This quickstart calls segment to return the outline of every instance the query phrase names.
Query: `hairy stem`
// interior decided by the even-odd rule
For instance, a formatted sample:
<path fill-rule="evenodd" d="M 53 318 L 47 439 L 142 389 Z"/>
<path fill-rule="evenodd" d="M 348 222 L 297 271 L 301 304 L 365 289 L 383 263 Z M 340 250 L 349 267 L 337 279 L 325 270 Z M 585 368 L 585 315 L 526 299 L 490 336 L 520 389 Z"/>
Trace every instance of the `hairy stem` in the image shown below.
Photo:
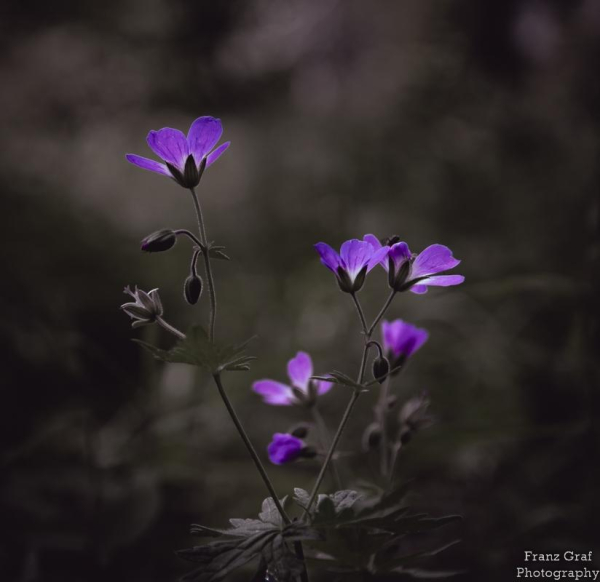
<path fill-rule="evenodd" d="M 324 476 L 331 461 L 340 438 L 357 400 L 360 395 L 360 391 L 355 391 L 352 396 L 345 411 L 332 442 L 324 462 L 318 475 L 305 510 L 309 512 L 316 498 L 319 489 L 323 480 Z"/>
<path fill-rule="evenodd" d="M 200 240 L 204 248 L 202 254 L 203 254 L 208 285 L 211 306 L 210 313 L 209 337 L 212 343 L 214 337 L 217 307 L 216 293 L 208 248 L 207 236 L 202 212 L 197 195 L 194 188 L 190 188 L 197 218 Z"/>
<path fill-rule="evenodd" d="M 380 426 L 381 432 L 381 437 L 380 450 L 381 454 L 380 463 L 380 468 L 381 472 L 384 477 L 388 474 L 388 450 L 387 425 L 388 406 L 387 404 L 389 388 L 389 375 L 384 381 L 380 391 L 380 397 L 376 407 L 377 420 Z"/>
<path fill-rule="evenodd" d="M 280 502 L 273 486 L 259 457 L 251 442 L 228 397 L 222 383 L 220 374 L 215 374 L 213 377 L 219 391 L 221 397 L 229 413 L 231 418 L 239 433 L 252 459 L 282 518 L 286 524 L 292 523 Z"/>
<path fill-rule="evenodd" d="M 317 429 L 319 447 L 324 450 L 328 445 L 330 441 L 330 436 L 323 418 L 316 405 L 311 408 L 314 423 Z M 331 464 L 331 470 L 334 481 L 338 490 L 343 489 L 343 486 L 337 464 L 333 458 Z"/>
<path fill-rule="evenodd" d="M 179 339 L 185 339 L 186 335 L 182 332 L 164 320 L 162 317 L 156 317 L 156 323 L 157 323 L 166 330 L 174 335 Z"/>
<path fill-rule="evenodd" d="M 367 332 L 368 337 L 371 337 L 376 327 L 387 311 L 393 300 L 396 294 L 396 290 L 392 290 L 386 302 L 370 327 Z"/>

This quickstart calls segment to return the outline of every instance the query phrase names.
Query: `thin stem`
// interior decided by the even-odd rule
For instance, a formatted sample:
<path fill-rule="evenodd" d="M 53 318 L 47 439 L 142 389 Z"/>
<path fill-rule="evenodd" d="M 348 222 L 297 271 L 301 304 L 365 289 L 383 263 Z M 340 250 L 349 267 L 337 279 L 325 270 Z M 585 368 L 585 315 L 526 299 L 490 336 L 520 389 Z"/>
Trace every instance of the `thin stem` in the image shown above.
<path fill-rule="evenodd" d="M 388 480 L 388 490 L 391 486 L 393 481 L 394 472 L 399 452 L 402 446 L 399 441 L 393 445 L 392 450 Z"/>
<path fill-rule="evenodd" d="M 381 451 L 380 468 L 381 472 L 384 477 L 388 474 L 388 446 L 387 429 L 386 425 L 388 410 L 387 404 L 389 388 L 389 375 L 381 386 L 380 397 L 377 407 L 377 414 L 381 432 L 381 441 L 380 445 Z"/>
<path fill-rule="evenodd" d="M 201 243 L 204 249 L 203 254 L 208 284 L 211 307 L 210 317 L 209 336 L 211 343 L 214 339 L 217 306 L 215 286 L 211 266 L 208 248 L 207 236 L 202 213 L 198 198 L 194 188 L 190 188 L 197 217 L 198 227 Z"/>
<path fill-rule="evenodd" d="M 382 319 L 393 300 L 396 294 L 396 290 L 392 290 L 386 302 L 382 308 L 372 324 L 368 330 L 367 335 L 370 337 L 381 319 Z"/>
<path fill-rule="evenodd" d="M 192 233 L 189 230 L 185 229 L 179 229 L 174 231 L 175 235 L 184 235 L 191 239 L 193 242 L 199 246 L 203 246 L 200 240 Z"/>
<path fill-rule="evenodd" d="M 219 391 L 221 397 L 228 411 L 233 422 L 236 427 L 266 486 L 282 518 L 286 524 L 292 523 L 284 509 L 267 474 L 265 469 L 242 425 L 225 391 L 219 374 L 215 374 L 213 377 Z"/>
<path fill-rule="evenodd" d="M 306 507 L 306 511 L 309 512 L 314 502 L 323 479 L 341 436 L 344 429 L 354 407 L 360 395 L 360 391 L 355 391 L 352 396 L 345 411 L 332 442 L 324 462 L 322 466 L 312 491 Z"/>
<path fill-rule="evenodd" d="M 229 413 L 231 418 L 239 433 L 262 479 L 275 505 L 285 524 L 290 524 L 291 520 L 285 511 L 262 463 L 232 405 L 228 397 L 224 388 L 219 373 L 213 376 L 221 397 Z M 302 561 L 303 565 L 303 570 L 300 576 L 302 582 L 308 582 L 308 574 L 305 562 L 303 548 L 300 541 L 295 541 L 294 548 L 298 559 Z"/>
<path fill-rule="evenodd" d="M 366 322 L 364 312 L 360 303 L 355 293 L 351 293 L 352 298 L 358 313 L 362 325 L 363 331 L 366 335 L 370 335 Z"/>
<path fill-rule="evenodd" d="M 323 418 L 316 405 L 311 408 L 312 417 L 317 429 L 318 437 L 320 448 L 324 450 L 330 440 L 330 436 Z M 331 467 L 332 475 L 337 488 L 339 490 L 343 489 L 343 486 L 337 464 L 334 459 L 331 460 Z"/>
<path fill-rule="evenodd" d="M 167 322 L 161 317 L 157 315 L 156 321 L 160 326 L 180 339 L 186 339 L 186 335 L 182 332 Z"/>

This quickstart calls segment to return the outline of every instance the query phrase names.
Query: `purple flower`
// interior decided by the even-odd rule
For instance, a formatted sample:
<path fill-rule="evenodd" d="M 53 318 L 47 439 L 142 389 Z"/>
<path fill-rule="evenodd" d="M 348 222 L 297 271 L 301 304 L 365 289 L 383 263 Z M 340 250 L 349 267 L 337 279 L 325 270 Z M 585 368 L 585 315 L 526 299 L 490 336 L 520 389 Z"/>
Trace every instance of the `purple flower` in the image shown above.
<path fill-rule="evenodd" d="M 392 364 L 392 368 L 396 368 L 401 365 L 427 341 L 429 335 L 427 331 L 416 327 L 400 319 L 390 322 L 383 320 L 382 325 L 383 348 Z"/>
<path fill-rule="evenodd" d="M 321 258 L 321 262 L 335 274 L 341 290 L 348 293 L 355 293 L 362 288 L 367 273 L 384 259 L 387 254 L 387 246 L 375 250 L 370 243 L 356 239 L 352 239 L 343 243 L 339 254 L 326 243 L 321 242 L 314 245 Z"/>
<path fill-rule="evenodd" d="M 295 460 L 302 455 L 304 444 L 302 440 L 290 434 L 282 433 L 275 433 L 272 440 L 267 449 L 270 461 L 274 464 L 281 465 L 291 462 Z"/>
<path fill-rule="evenodd" d="M 412 254 L 406 242 L 399 241 L 399 237 L 392 237 L 385 247 L 373 234 L 365 235 L 364 240 L 370 244 L 374 252 L 379 252 L 382 248 L 387 248 L 387 260 L 379 261 L 388 273 L 389 286 L 399 292 L 408 290 L 418 294 L 427 293 L 427 286 L 451 286 L 460 284 L 465 280 L 463 275 L 438 275 L 457 266 L 461 261 L 454 258 L 450 249 L 443 245 L 437 244 L 431 245 L 418 254 Z"/>
<path fill-rule="evenodd" d="M 164 163 L 159 162 L 133 154 L 127 154 L 126 158 L 129 162 L 142 168 L 174 179 L 177 183 L 186 188 L 192 188 L 198 185 L 200 178 L 205 167 L 212 165 L 223 153 L 229 147 L 230 142 L 224 143 L 217 148 L 213 150 L 222 135 L 222 125 L 220 120 L 209 116 L 204 116 L 195 120 L 190 127 L 187 137 L 179 130 L 170 128 L 163 128 L 157 131 L 150 131 L 147 137 L 147 143 L 153 151 Z"/>
<path fill-rule="evenodd" d="M 288 362 L 287 370 L 291 385 L 287 385 L 270 379 L 265 379 L 254 382 L 252 389 L 263 396 L 264 402 L 274 405 L 287 406 L 295 404 L 305 404 L 310 405 L 314 404 L 318 395 L 326 394 L 331 388 L 333 383 L 320 380 L 310 380 L 313 373 L 313 365 L 310 355 L 304 352 L 298 352 L 296 356 Z"/>

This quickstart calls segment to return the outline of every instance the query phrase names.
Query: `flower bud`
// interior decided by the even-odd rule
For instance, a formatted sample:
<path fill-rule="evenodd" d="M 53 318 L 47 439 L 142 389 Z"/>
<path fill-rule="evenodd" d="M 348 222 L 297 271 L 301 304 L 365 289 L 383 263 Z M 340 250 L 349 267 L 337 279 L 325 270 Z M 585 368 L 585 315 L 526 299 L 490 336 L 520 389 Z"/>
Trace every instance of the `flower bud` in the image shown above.
<path fill-rule="evenodd" d="M 373 363 L 373 375 L 376 380 L 381 384 L 384 382 L 390 370 L 390 365 L 388 360 L 383 356 L 376 358 Z"/>
<path fill-rule="evenodd" d="M 177 237 L 174 231 L 169 229 L 162 229 L 145 237 L 141 242 L 141 250 L 145 252 L 162 252 L 168 250 L 174 246 L 177 240 Z"/>
<path fill-rule="evenodd" d="M 363 434 L 362 439 L 362 446 L 363 450 L 367 452 L 378 448 L 381 441 L 382 432 L 379 423 L 371 423 L 366 429 Z"/>
<path fill-rule="evenodd" d="M 291 435 L 297 438 L 302 439 L 303 439 L 307 437 L 309 432 L 309 427 L 306 425 L 299 425 L 290 432 Z"/>
<path fill-rule="evenodd" d="M 311 446 L 305 446 L 300 452 L 300 456 L 304 458 L 313 458 L 317 456 L 317 452 L 315 448 Z"/>
<path fill-rule="evenodd" d="M 393 395 L 387 398 L 386 403 L 387 408 L 390 410 L 394 408 L 396 404 L 398 399 L 397 396 Z"/>
<path fill-rule="evenodd" d="M 184 296 L 187 303 L 191 305 L 195 305 L 198 301 L 201 295 L 203 286 L 202 279 L 198 276 L 194 274 L 190 274 L 186 279 L 184 285 Z"/>

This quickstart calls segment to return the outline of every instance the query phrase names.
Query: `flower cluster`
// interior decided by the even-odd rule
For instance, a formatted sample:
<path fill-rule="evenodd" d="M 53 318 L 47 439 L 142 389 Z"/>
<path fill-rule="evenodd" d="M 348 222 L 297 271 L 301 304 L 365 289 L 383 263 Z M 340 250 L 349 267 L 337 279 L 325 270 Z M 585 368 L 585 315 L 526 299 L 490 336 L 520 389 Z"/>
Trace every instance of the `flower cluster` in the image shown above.
<path fill-rule="evenodd" d="M 408 399 L 397 408 L 398 399 L 389 389 L 408 361 L 427 341 L 430 333 L 401 319 L 384 319 L 396 295 L 406 291 L 423 295 L 429 287 L 449 287 L 463 283 L 463 275 L 445 274 L 461 263 L 446 245 L 432 244 L 419 253 L 412 253 L 407 243 L 394 236 L 381 241 L 372 234 L 345 241 L 338 252 L 324 241 L 314 245 L 322 264 L 333 273 L 342 293 L 350 294 L 360 319 L 363 348 L 357 379 L 337 370 L 315 377 L 311 355 L 301 350 L 287 362 L 288 383 L 269 378 L 254 381 L 252 389 L 265 403 L 273 406 L 297 406 L 303 414 L 311 414 L 312 422 L 274 433 L 266 451 L 273 465 L 286 465 L 299 460 L 323 457 L 325 460 L 310 494 L 298 488 L 295 490 L 305 515 L 300 520 L 290 519 L 226 393 L 221 377 L 224 372 L 248 370 L 252 356 L 243 355 L 243 345 L 224 346 L 215 341 L 216 291 L 210 258 L 229 259 L 220 248 L 209 242 L 198 196 L 195 194 L 205 168 L 210 167 L 229 148 L 230 141 L 217 146 L 223 132 L 220 120 L 204 115 L 193 122 L 186 137 L 180 130 L 169 128 L 149 132 L 146 142 L 161 162 L 131 154 L 125 158 L 138 167 L 168 177 L 191 192 L 198 225 L 198 236 L 185 229 L 161 229 L 142 239 L 141 250 L 148 253 L 166 252 L 175 246 L 179 235 L 184 235 L 193 241 L 189 274 L 182 286 L 187 304 L 194 305 L 200 301 L 205 283 L 197 273 L 197 261 L 203 257 L 207 293 L 211 302 L 208 333 L 197 325 L 185 334 L 163 319 L 163 307 L 157 289 L 147 292 L 127 287 L 125 291 L 133 300 L 121 306 L 132 319 L 133 328 L 156 323 L 181 340 L 170 352 L 144 344 L 159 359 L 196 365 L 212 373 L 213 381 L 270 495 L 260 516 L 261 531 L 268 532 L 265 543 L 275 544 L 283 539 L 283 547 L 260 548 L 261 576 L 273 568 L 288 568 L 285 579 L 308 579 L 301 546 L 303 540 L 316 540 L 321 534 L 307 528 L 318 527 L 317 513 L 329 506 L 328 520 L 346 511 L 359 495 L 343 486 L 335 463 L 341 458 L 337 449 L 342 433 L 359 397 L 375 385 L 379 395 L 373 418 L 362 435 L 364 454 L 379 453 L 381 481 L 373 489 L 385 490 L 379 486 L 382 482 L 389 488 L 393 481 L 396 457 L 418 432 L 434 422 L 429 412 L 430 400 L 426 392 Z M 251 548 L 244 540 L 253 539 L 256 530 L 235 526 L 234 523 L 257 520 L 233 520 L 236 541 L 214 541 L 191 551 L 202 556 L 203 564 L 209 569 L 218 563 L 220 576 L 225 577 L 237 565 L 259 556 L 247 552 Z M 364 286 L 368 275 L 377 265 L 387 272 L 388 298 L 370 326 L 357 294 Z M 334 384 L 343 385 L 352 394 L 334 436 L 330 436 L 319 409 L 320 398 L 330 392 Z M 381 519 L 392 518 L 392 530 L 397 526 L 398 510 L 406 511 L 402 504 L 391 511 L 385 506 L 385 518 L 378 509 L 375 531 L 373 531 L 373 520 L 366 517 L 362 509 L 351 523 L 358 527 L 362 515 L 362 528 L 380 536 Z M 339 491 L 330 496 L 318 494 L 328 468 Z M 191 580 L 205 579 L 202 567 L 191 575 Z M 383 539 L 387 548 L 398 545 L 399 538 Z M 271 510 L 278 510 L 277 523 L 288 524 L 282 529 L 274 524 Z M 292 555 L 286 543 L 291 540 L 297 549 Z M 364 571 L 371 573 L 373 553 Z M 370 360 L 372 379 L 366 378 Z M 313 428 L 317 438 L 311 443 Z M 380 331 L 380 342 L 373 333 Z M 341 513 L 341 504 L 348 504 Z M 370 506 L 376 510 L 378 501 Z"/>

